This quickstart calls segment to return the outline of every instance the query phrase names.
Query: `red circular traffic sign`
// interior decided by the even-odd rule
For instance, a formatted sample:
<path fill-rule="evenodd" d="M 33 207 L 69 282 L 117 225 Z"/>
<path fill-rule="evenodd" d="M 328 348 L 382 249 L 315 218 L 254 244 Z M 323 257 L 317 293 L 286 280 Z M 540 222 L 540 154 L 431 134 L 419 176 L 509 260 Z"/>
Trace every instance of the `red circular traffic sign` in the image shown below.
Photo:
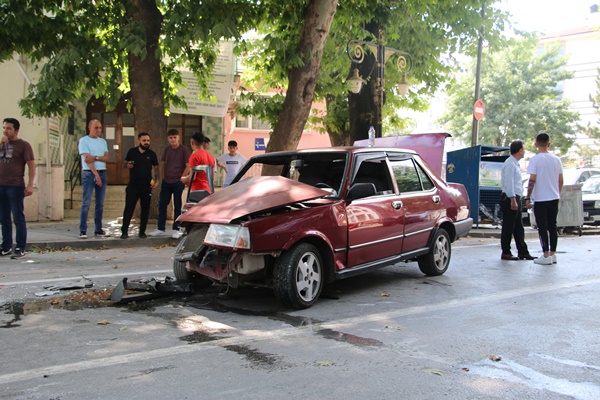
<path fill-rule="evenodd" d="M 481 100 L 477 100 L 474 105 L 474 112 L 473 114 L 475 119 L 479 121 L 484 117 L 485 111 L 485 105 L 483 101 Z"/>

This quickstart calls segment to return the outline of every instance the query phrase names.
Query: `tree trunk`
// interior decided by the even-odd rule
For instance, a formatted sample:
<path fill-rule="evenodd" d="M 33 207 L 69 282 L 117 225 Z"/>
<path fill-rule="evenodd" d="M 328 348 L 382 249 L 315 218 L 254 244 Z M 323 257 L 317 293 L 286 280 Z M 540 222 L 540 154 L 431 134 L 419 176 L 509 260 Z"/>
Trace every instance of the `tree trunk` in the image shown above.
<path fill-rule="evenodd" d="M 150 133 L 152 150 L 157 153 L 159 160 L 167 143 L 166 136 L 167 119 L 165 115 L 164 96 L 160 67 L 161 63 L 160 54 L 157 53 L 163 18 L 154 1 L 140 0 L 131 0 L 134 8 L 129 10 L 131 19 L 139 23 L 144 27 L 146 38 L 146 55 L 142 57 L 129 53 L 128 57 L 129 71 L 129 81 L 131 88 L 136 137 L 141 132 Z M 158 193 L 160 189 L 153 190 L 154 195 L 151 203 L 150 218 L 156 218 L 158 211 Z"/>
<path fill-rule="evenodd" d="M 379 97 L 377 94 L 377 67 L 374 53 L 366 52 L 364 61 L 359 64 L 353 64 L 350 69 L 358 68 L 360 76 L 368 82 L 363 87 L 359 94 L 348 93 L 350 136 L 350 146 L 354 141 L 368 138 L 368 131 L 370 126 L 377 127 L 377 106 L 379 102 Z M 367 30 L 377 36 L 379 27 L 378 23 L 372 22 L 366 25 Z"/>
<path fill-rule="evenodd" d="M 289 83 L 282 111 L 275 126 L 266 150 L 267 152 L 296 149 L 300 139 L 310 112 L 324 48 L 336 9 L 338 0 L 311 0 L 306 10 L 303 31 L 296 51 L 303 56 L 304 66 L 292 68 L 289 73 Z"/>

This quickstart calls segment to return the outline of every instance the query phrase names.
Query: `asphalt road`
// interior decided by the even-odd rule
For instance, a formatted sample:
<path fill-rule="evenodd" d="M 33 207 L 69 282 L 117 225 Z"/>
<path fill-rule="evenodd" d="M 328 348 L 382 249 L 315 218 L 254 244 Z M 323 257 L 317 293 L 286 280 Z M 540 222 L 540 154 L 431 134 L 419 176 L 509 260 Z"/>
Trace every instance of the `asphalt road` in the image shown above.
<path fill-rule="evenodd" d="M 295 311 L 280 307 L 269 289 L 246 289 L 220 293 L 216 290 L 115 306 L 104 300 L 118 280 L 169 276 L 173 247 L 35 253 L 22 260 L 0 260 L 0 341 L 2 348 L 0 370 L 0 399 L 232 399 L 440 399 L 600 399 L 600 339 L 597 319 L 600 314 L 600 280 L 598 239 L 594 236 L 560 238 L 557 266 L 538 266 L 529 261 L 501 261 L 498 239 L 470 238 L 454 243 L 451 266 L 445 276 L 425 278 L 414 263 L 401 264 L 327 286 L 323 298 L 309 310 Z M 79 281 L 85 275 L 95 286 L 85 290 L 65 290 L 51 296 L 39 297 L 47 286 Z M 528 243 L 533 254 L 539 245 L 532 239 Z"/>

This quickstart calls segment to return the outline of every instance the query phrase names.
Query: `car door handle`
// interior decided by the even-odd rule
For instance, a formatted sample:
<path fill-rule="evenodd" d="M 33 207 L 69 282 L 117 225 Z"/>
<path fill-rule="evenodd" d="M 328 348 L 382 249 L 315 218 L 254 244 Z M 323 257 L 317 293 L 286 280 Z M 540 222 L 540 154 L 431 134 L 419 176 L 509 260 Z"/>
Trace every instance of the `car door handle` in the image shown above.
<path fill-rule="evenodd" d="M 391 204 L 392 208 L 397 209 L 395 210 L 401 209 L 403 205 L 402 201 L 393 201 Z"/>
<path fill-rule="evenodd" d="M 437 204 L 440 202 L 440 196 L 436 195 L 433 195 L 432 197 L 432 201 Z"/>

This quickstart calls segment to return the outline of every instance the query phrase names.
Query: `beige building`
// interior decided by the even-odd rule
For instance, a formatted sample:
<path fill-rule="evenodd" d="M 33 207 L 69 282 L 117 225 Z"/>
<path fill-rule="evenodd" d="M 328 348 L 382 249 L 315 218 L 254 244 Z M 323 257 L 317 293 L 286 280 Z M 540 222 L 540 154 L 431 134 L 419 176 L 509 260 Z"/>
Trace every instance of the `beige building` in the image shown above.
<path fill-rule="evenodd" d="M 600 14 L 597 7 L 591 7 L 589 16 L 578 25 L 569 29 L 546 34 L 539 39 L 542 45 L 559 41 L 561 45 L 561 52 L 568 58 L 567 69 L 574 72 L 574 78 L 562 82 L 562 88 L 563 98 L 568 98 L 572 102 L 571 110 L 580 113 L 580 124 L 586 126 L 590 124 L 594 126 L 600 126 L 600 117 L 589 98 L 597 95 L 598 87 L 596 80 L 599 76 L 600 60 Z M 579 149 L 590 147 L 600 150 L 597 141 L 588 137 L 579 131 L 576 141 L 576 145 Z M 596 156 L 591 160 L 579 159 L 579 166 L 600 166 L 600 157 Z"/>

